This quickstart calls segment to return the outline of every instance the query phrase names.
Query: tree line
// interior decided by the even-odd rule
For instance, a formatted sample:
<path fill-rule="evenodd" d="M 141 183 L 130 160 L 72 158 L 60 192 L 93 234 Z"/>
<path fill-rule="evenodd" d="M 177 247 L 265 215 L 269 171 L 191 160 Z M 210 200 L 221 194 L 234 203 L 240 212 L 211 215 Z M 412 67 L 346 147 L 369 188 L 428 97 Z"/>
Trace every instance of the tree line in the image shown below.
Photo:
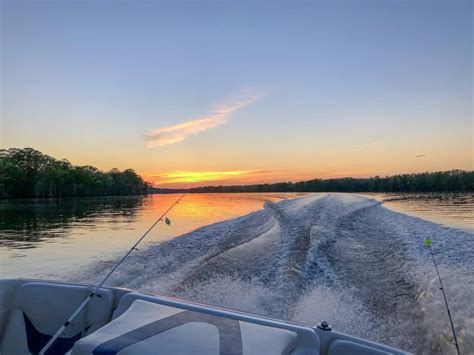
<path fill-rule="evenodd" d="M 267 184 L 223 186 L 209 186 L 190 188 L 188 192 L 201 193 L 264 192 L 470 192 L 474 191 L 474 171 L 450 170 L 451 171 L 429 172 L 397 175 L 381 177 L 377 176 L 368 178 L 351 178 L 351 177 L 328 179 L 313 179 L 308 181 L 275 183 Z"/>
<path fill-rule="evenodd" d="M 106 173 L 90 165 L 80 166 L 74 166 L 67 160 L 58 160 L 31 148 L 0 149 L 0 198 L 62 197 L 84 196 L 141 195 L 148 193 L 151 185 L 143 180 L 132 168 L 121 171 L 114 168 Z"/>

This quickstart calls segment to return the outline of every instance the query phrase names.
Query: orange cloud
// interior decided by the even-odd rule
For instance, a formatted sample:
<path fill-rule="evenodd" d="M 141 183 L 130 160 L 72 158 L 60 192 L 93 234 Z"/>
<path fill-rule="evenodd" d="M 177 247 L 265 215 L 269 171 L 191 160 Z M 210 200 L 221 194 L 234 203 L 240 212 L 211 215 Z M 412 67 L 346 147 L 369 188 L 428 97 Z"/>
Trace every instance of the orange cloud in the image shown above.
<path fill-rule="evenodd" d="M 145 180 L 152 182 L 155 186 L 166 187 L 180 187 L 185 188 L 198 186 L 213 185 L 256 184 L 260 183 L 288 181 L 295 181 L 312 178 L 316 175 L 311 172 L 276 170 L 236 170 L 232 171 L 177 171 L 158 174 L 145 174 Z"/>
<path fill-rule="evenodd" d="M 231 114 L 237 110 L 242 108 L 255 101 L 259 97 L 252 95 L 237 100 L 230 103 L 222 104 L 215 108 L 212 112 L 205 116 L 183 122 L 172 126 L 155 129 L 150 131 L 144 135 L 145 142 L 147 147 L 163 146 L 180 142 L 192 135 L 200 133 L 223 124 L 227 122 Z"/>
<path fill-rule="evenodd" d="M 192 183 L 203 182 L 218 181 L 227 180 L 231 178 L 241 177 L 252 173 L 252 171 L 200 171 L 196 172 L 190 171 L 180 171 L 167 173 L 151 177 L 158 183 L 163 184 L 168 184 L 175 183 L 179 184 L 184 183 Z"/>

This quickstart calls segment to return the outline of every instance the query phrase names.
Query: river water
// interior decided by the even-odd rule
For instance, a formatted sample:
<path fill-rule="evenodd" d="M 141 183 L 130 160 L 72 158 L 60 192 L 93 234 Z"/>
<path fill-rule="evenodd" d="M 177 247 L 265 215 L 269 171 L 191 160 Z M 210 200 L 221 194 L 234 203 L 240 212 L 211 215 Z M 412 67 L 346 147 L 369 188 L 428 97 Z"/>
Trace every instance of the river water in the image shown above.
<path fill-rule="evenodd" d="M 327 319 L 337 330 L 379 341 L 418 353 L 453 353 L 446 314 L 431 259 L 422 245 L 423 238 L 431 237 L 463 349 L 466 353 L 474 351 L 474 230 L 473 225 L 474 195 L 391 194 L 189 194 L 169 214 L 171 225 L 160 224 L 111 279 L 110 284 L 160 294 L 182 297 L 198 301 L 311 324 Z M 3 201 L 0 205 L 0 277 L 39 277 L 92 283 L 97 282 L 136 239 L 179 196 L 175 195 L 155 195 L 144 197 Z"/>
<path fill-rule="evenodd" d="M 160 195 L 121 197 L 109 197 L 15 200 L 0 201 L 0 277 L 44 277 L 63 278 L 71 272 L 98 259 L 107 259 L 127 249 L 180 195 Z M 275 201 L 300 196 L 301 194 L 190 194 L 177 206 L 168 215 L 172 222 L 170 226 L 158 225 L 145 241 L 143 246 L 172 238 L 203 226 L 244 215 L 262 208 L 265 201 Z"/>

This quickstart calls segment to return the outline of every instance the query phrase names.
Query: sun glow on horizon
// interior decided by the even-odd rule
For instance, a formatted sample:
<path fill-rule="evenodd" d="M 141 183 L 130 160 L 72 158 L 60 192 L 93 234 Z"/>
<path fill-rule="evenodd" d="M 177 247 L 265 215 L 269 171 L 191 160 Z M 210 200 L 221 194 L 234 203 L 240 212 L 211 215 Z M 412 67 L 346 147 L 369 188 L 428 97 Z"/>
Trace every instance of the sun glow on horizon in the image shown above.
<path fill-rule="evenodd" d="M 211 185 L 239 185 L 256 184 L 308 180 L 318 176 L 329 177 L 335 177 L 330 172 L 323 172 L 296 170 L 276 169 L 274 170 L 242 170 L 220 171 L 175 171 L 157 174 L 143 174 L 145 180 L 151 182 L 155 187 L 174 188 L 186 188 Z"/>
<path fill-rule="evenodd" d="M 242 177 L 249 174 L 254 173 L 254 171 L 246 170 L 239 171 L 178 171 L 166 173 L 158 175 L 153 175 L 149 177 L 156 183 L 160 184 L 181 183 L 191 183 L 206 182 L 227 180 L 231 178 Z"/>

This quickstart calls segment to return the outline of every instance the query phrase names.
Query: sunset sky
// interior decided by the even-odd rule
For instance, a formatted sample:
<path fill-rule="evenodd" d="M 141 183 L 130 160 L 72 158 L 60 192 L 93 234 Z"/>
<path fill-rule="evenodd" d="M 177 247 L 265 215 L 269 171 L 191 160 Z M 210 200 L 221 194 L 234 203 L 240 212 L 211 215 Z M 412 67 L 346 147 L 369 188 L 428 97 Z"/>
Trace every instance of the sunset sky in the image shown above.
<path fill-rule="evenodd" d="M 104 170 L 132 168 L 157 186 L 180 187 L 215 184 L 255 183 L 346 176 L 365 176 L 452 169 L 473 169 L 472 86 L 473 82 L 472 1 L 381 1 L 228 2 L 138 1 L 129 2 L 95 1 L 1 1 L 1 147 L 32 147 L 57 158 L 66 158 L 76 165 L 90 164 Z"/>

